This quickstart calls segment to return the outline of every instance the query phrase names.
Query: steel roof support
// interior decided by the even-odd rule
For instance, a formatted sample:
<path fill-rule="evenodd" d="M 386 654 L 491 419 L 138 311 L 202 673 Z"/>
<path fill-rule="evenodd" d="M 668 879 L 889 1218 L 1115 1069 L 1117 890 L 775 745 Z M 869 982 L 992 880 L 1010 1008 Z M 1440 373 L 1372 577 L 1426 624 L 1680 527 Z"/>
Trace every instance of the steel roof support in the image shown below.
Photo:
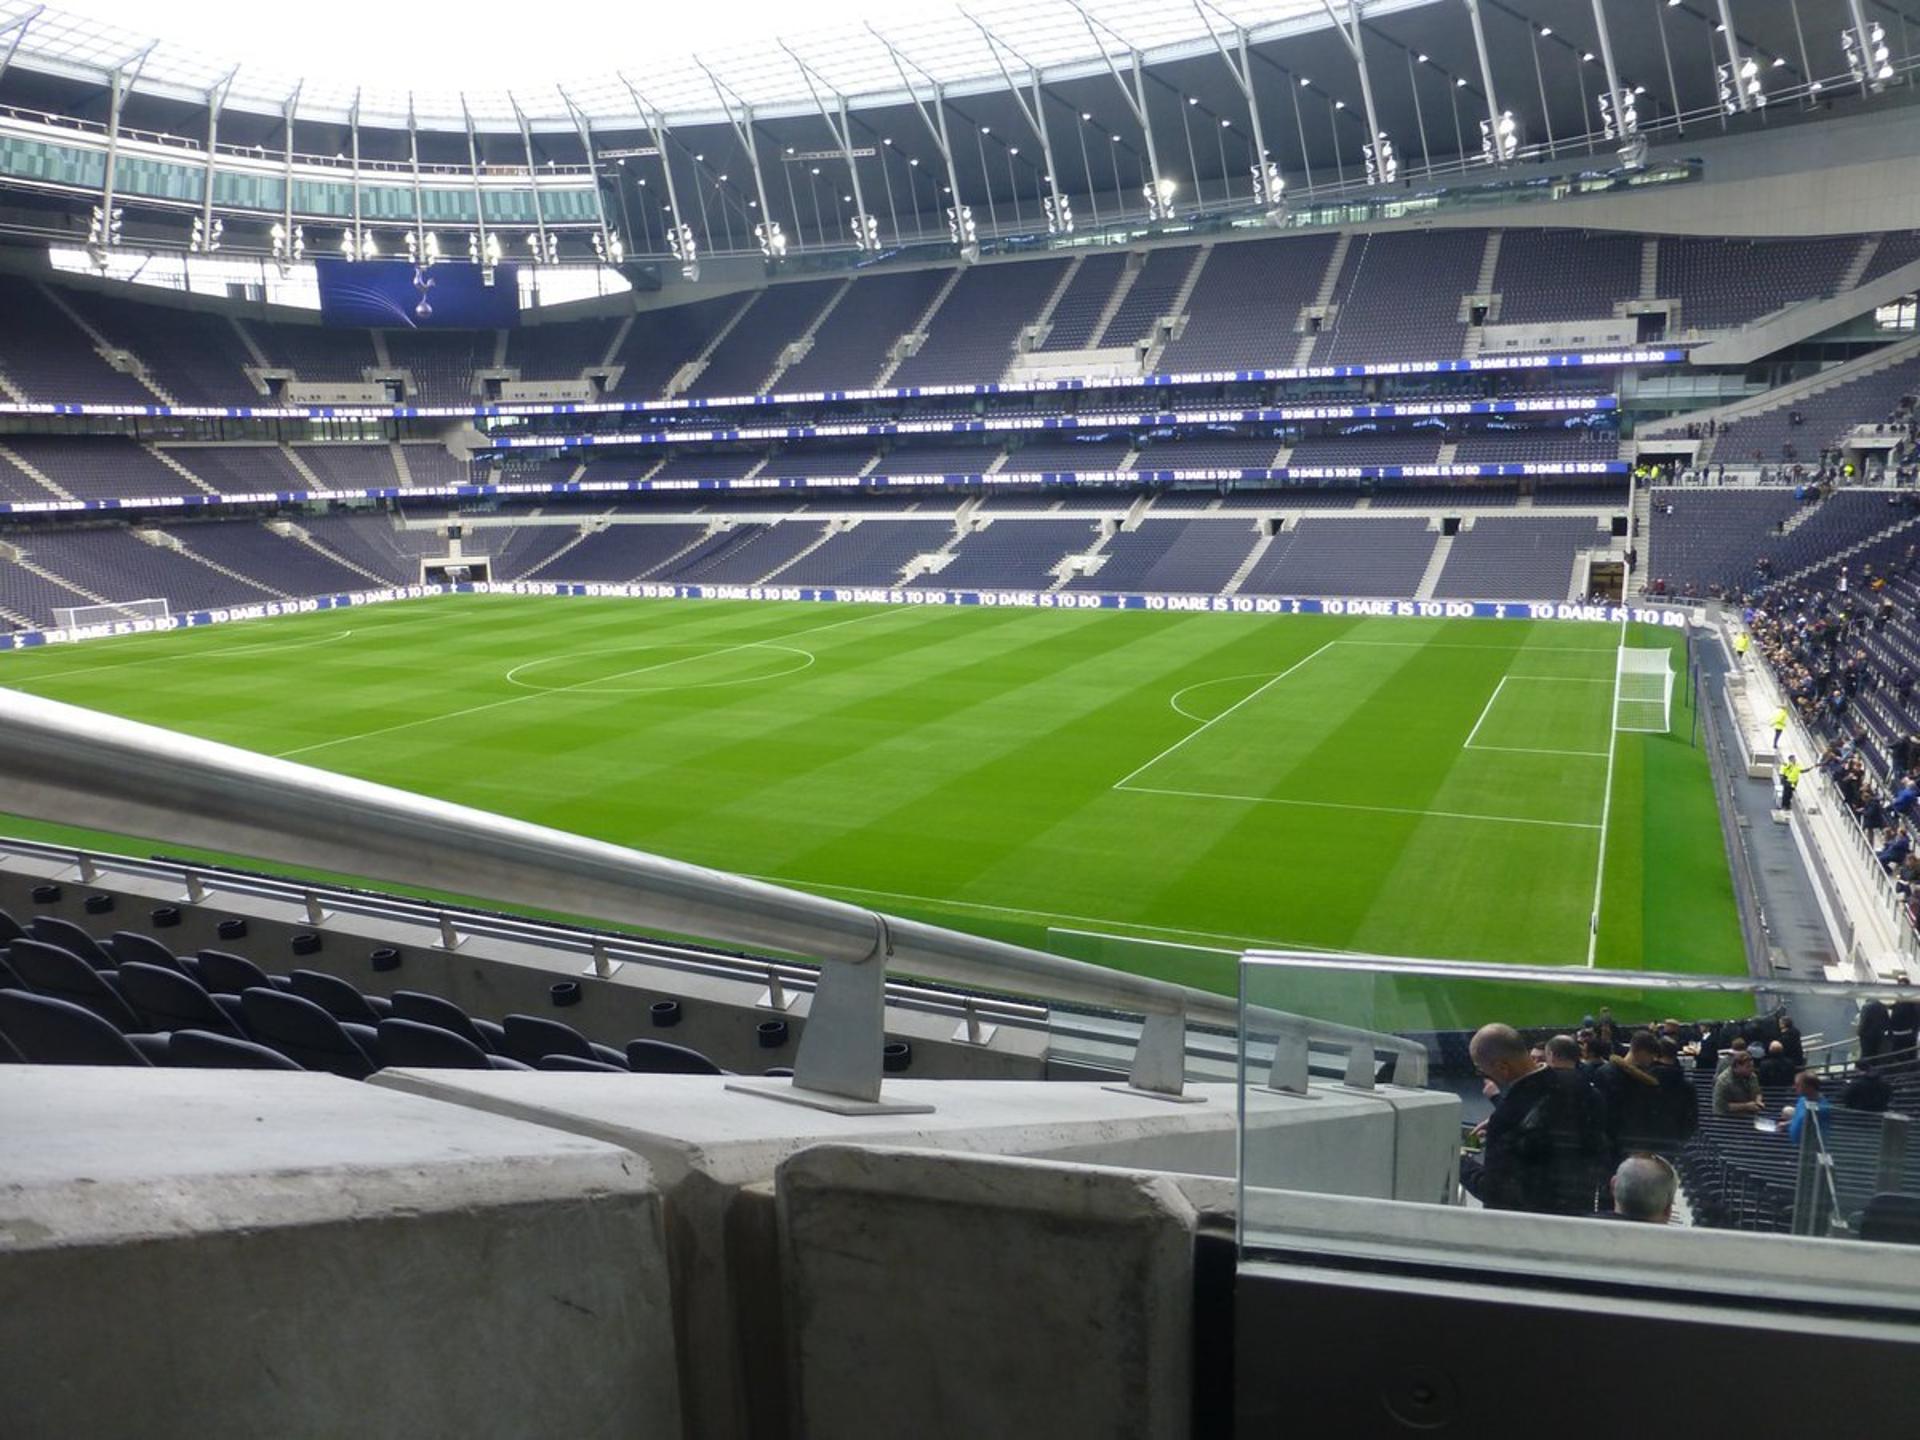
<path fill-rule="evenodd" d="M 349 115 L 351 154 L 352 258 L 358 260 L 366 257 L 367 253 L 362 220 L 362 200 L 360 184 L 360 133 L 359 126 L 360 90 L 356 89 Z"/>
<path fill-rule="evenodd" d="M 155 41 L 129 60 L 115 67 L 109 75 L 109 117 L 106 154 L 103 178 L 99 243 L 104 247 L 109 243 L 112 232 L 120 123 L 127 94 L 156 43 Z"/>
<path fill-rule="evenodd" d="M 1729 83 L 1736 99 L 1738 109 L 1744 112 L 1750 108 L 1744 84 L 1740 73 L 1743 62 L 1729 0 L 1717 0 L 1717 4 L 1728 65 Z"/>
<path fill-rule="evenodd" d="M 1407 63 L 1410 91 L 1412 96 L 1416 117 L 1416 124 L 1422 152 L 1422 172 L 1431 173 L 1432 165 L 1422 107 L 1418 91 L 1414 52 L 1408 49 L 1405 53 Z"/>
<path fill-rule="evenodd" d="M 764 176 L 760 162 L 751 106 L 744 101 L 707 66 L 696 57 L 695 62 L 707 75 L 721 103 L 729 124 L 747 156 L 754 183 L 757 206 L 762 227 L 769 227 L 774 223 L 764 185 Z M 777 258 L 770 249 L 772 230 L 763 229 L 769 259 Z"/>
<path fill-rule="evenodd" d="M 1215 47 L 1247 104 L 1255 157 L 1255 194 L 1270 205 L 1277 204 L 1279 196 L 1267 194 L 1269 188 L 1264 168 L 1268 162 L 1268 150 L 1265 142 L 1261 115 L 1251 76 L 1251 59 L 1248 34 L 1245 28 L 1234 24 L 1235 50 L 1230 52 L 1207 18 L 1204 0 L 1194 0 L 1195 7 Z"/>
<path fill-rule="evenodd" d="M 1296 133 L 1300 145 L 1307 194 L 1310 198 L 1314 190 L 1310 158 L 1304 130 L 1304 123 L 1299 100 L 1300 83 L 1290 76 L 1288 87 L 1288 91 L 1296 123 Z"/>
<path fill-rule="evenodd" d="M 1861 57 L 1867 56 L 1871 48 L 1868 42 L 1868 20 L 1862 0 L 1847 0 Z M 1861 82 L 1862 95 L 1870 94 L 1873 84 L 1870 66 L 1863 65 L 1863 76 Z M 1722 0 L 1723 20 L 1725 17 L 1726 0 Z M 1794 12 L 1795 24 L 1798 29 L 1797 5 Z M 1728 38 L 1732 41 L 1732 31 L 1729 25 Z"/>
<path fill-rule="evenodd" d="M 615 73 L 628 91 L 642 120 L 652 135 L 662 166 L 667 194 L 667 226 L 670 236 L 690 237 L 691 229 L 683 220 L 672 171 L 668 142 L 668 128 L 661 112 L 647 103 L 622 72 Z M 688 258 L 684 244 L 675 244 L 670 237 L 668 248 L 681 260 L 683 275 L 690 280 L 698 280 L 697 258 Z"/>
<path fill-rule="evenodd" d="M 3 78 L 32 22 L 45 11 L 45 5 L 40 5 L 0 26 L 0 36 L 10 36 L 4 54 L 0 54 L 0 78 Z"/>
<path fill-rule="evenodd" d="M 226 99 L 238 70 L 237 66 L 207 91 L 208 117 L 206 144 L 206 158 L 200 216 L 203 243 L 211 250 L 215 175 L 219 121 Z M 5 65 L 0 63 L 0 73 L 4 73 Z"/>
<path fill-rule="evenodd" d="M 1091 37 L 1099 48 L 1102 59 L 1142 132 L 1149 175 L 1148 219 L 1159 218 L 1166 206 L 1166 190 L 1158 161 L 1157 148 L 1146 100 L 1143 55 L 1121 36 L 1102 24 L 1112 38 L 1126 46 L 1130 61 L 1131 85 L 1121 74 L 1101 37 L 1093 16 L 1076 0 L 1067 0 L 1080 14 Z M 1120 204 L 1119 185 L 1116 178 L 1116 204 Z"/>
<path fill-rule="evenodd" d="M 543 205 L 539 185 L 537 164 L 529 124 L 516 98 L 509 94 L 509 100 L 521 138 L 527 167 L 535 217 L 536 265 L 547 264 L 548 246 Z M 598 193 L 598 176 L 590 162 L 589 168 L 596 194 Z M 560 91 L 563 103 L 567 103 L 564 91 Z"/>
<path fill-rule="evenodd" d="M 427 260 L 422 185 L 421 180 L 417 126 L 412 93 L 409 92 L 408 101 L 407 122 L 417 261 L 424 264 Z"/>
<path fill-rule="evenodd" d="M 1367 145 L 1378 155 L 1377 147 L 1384 133 L 1379 124 L 1364 50 L 1361 0 L 1348 0 L 1348 19 L 1343 23 L 1334 9 L 1332 0 L 1322 0 L 1323 6 L 1354 60 L 1360 85 L 1368 133 Z"/>
<path fill-rule="evenodd" d="M 1669 94 L 1675 117 L 1676 134 L 1683 137 L 1685 132 L 1684 111 L 1679 97 L 1669 38 L 1665 29 L 1664 14 L 1666 7 L 1663 0 L 1651 0 L 1654 13 L 1655 27 L 1660 37 L 1665 68 L 1669 84 Z"/>
<path fill-rule="evenodd" d="M 782 41 L 782 47 L 800 70 L 822 118 L 842 152 L 848 170 L 857 216 L 865 216 L 867 212 L 851 136 L 851 122 L 847 98 L 816 72 Z M 822 85 L 835 97 L 838 118 L 837 122 L 819 91 Z M 951 155 L 944 141 L 944 116 L 938 138 L 951 176 L 953 172 Z M 816 229 L 821 245 L 826 243 L 823 225 L 816 218 Z M 954 191 L 955 204 L 959 204 L 957 186 Z M 796 210 L 796 232 L 798 228 L 798 215 Z M 914 106 L 919 109 L 917 95 Z M 890 55 L 896 53 L 888 46 Z"/>
<path fill-rule="evenodd" d="M 1057 197 L 1061 191 L 1044 110 L 1044 94 L 1041 83 L 1040 69 L 1003 42 L 979 20 L 969 15 L 985 39 L 1012 97 L 1037 140 L 1042 154 L 1044 182 L 1050 195 Z M 1031 105 L 1013 79 L 1000 53 L 1003 47 L 1013 54 L 1029 72 L 1032 95 Z"/>
<path fill-rule="evenodd" d="M 1545 129 L 1549 154 L 1554 153 L 1556 144 L 1552 126 L 1550 105 L 1544 82 L 1544 75 L 1539 48 L 1539 36 L 1537 28 L 1529 20 L 1528 25 L 1531 58 L 1535 70 L 1543 124 Z"/>
<path fill-rule="evenodd" d="M 477 242 L 473 256 L 490 277 L 491 271 L 488 254 L 488 231 L 484 208 L 484 193 L 480 181 L 480 166 L 477 137 L 463 91 L 460 98 L 464 128 L 467 134 L 472 188 L 476 210 Z M 538 197 L 536 188 L 535 201 L 537 207 Z"/>
<path fill-rule="evenodd" d="M 1501 114 L 1491 70 L 1479 0 L 1464 0 L 1469 16 L 1486 99 L 1488 124 L 1494 137 L 1492 156 L 1496 164 L 1506 163 L 1500 153 L 1498 131 Z"/>
<path fill-rule="evenodd" d="M 615 255 L 614 238 L 605 206 L 596 151 L 588 118 L 573 102 L 563 89 L 556 87 L 569 113 L 586 155 L 596 207 L 596 216 L 602 256 L 610 259 Z M 622 191 L 621 199 L 624 212 L 625 197 Z M 628 241 L 633 238 L 629 232 Z"/>
<path fill-rule="evenodd" d="M 1624 109 L 1623 98 L 1625 94 L 1615 62 L 1610 33 L 1604 10 L 1603 0 L 1590 0 L 1597 32 L 1599 48 L 1609 89 L 1610 101 L 1615 118 L 1615 127 L 1623 141 L 1627 138 L 1620 120 Z"/>
<path fill-rule="evenodd" d="M 304 85 L 303 79 L 286 98 L 283 104 L 283 146 L 282 169 L 283 200 L 281 222 L 283 231 L 281 260 L 283 267 L 295 260 L 293 204 L 294 180 L 294 119 L 298 100 Z"/>
<path fill-rule="evenodd" d="M 881 34 L 868 27 L 887 50 L 914 107 L 933 140 L 945 164 L 953 214 L 950 227 L 963 259 L 977 258 L 977 246 L 968 240 L 966 227 L 960 218 L 964 207 L 950 140 L 945 110 L 943 86 L 933 81 L 919 65 L 906 57 Z M 906 67 L 909 63 L 928 81 L 931 89 L 931 103 L 922 101 L 916 86 L 907 76 Z M 981 140 L 981 158 L 984 184 L 990 193 L 990 185 L 985 174 L 984 144 Z M 845 98 L 841 97 L 843 124 L 845 115 Z M 851 149 L 848 163 L 852 166 Z"/>

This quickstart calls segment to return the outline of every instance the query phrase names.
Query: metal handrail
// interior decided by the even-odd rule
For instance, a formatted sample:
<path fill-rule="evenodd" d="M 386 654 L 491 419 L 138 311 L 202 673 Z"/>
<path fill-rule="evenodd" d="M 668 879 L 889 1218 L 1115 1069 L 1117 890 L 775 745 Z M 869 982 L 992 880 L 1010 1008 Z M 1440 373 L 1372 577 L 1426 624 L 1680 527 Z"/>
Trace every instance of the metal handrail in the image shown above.
<path fill-rule="evenodd" d="M 0 776 L 7 778 L 7 809 L 22 816 L 115 832 L 162 836 L 178 844 L 403 884 L 801 955 L 820 963 L 820 977 L 795 1064 L 795 1088 L 869 1103 L 880 1099 L 885 980 L 888 969 L 971 989 L 1046 998 L 1145 1016 L 1130 1078 L 1141 1090 L 1177 1095 L 1183 1088 L 1186 1022 L 1235 1029 L 1241 1012 L 1234 999 L 883 913 L 277 759 L 16 691 L 0 689 Z M 1425 1049 L 1393 1036 L 1286 1016 L 1310 1035 L 1398 1056 L 1424 1072 Z"/>

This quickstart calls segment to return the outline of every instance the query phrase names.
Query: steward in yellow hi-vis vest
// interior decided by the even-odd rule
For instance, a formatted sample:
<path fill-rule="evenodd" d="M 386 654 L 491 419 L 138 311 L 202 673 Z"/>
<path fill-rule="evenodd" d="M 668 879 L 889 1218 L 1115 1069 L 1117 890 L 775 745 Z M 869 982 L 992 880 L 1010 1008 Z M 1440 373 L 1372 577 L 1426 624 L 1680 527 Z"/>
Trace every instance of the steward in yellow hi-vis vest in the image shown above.
<path fill-rule="evenodd" d="M 1788 709 L 1783 705 L 1777 709 L 1772 719 L 1771 724 L 1774 745 L 1777 749 L 1788 722 Z"/>
<path fill-rule="evenodd" d="M 1804 771 L 1804 767 L 1791 754 L 1780 770 L 1781 794 L 1780 809 L 1785 810 L 1791 809 L 1793 796 Z"/>

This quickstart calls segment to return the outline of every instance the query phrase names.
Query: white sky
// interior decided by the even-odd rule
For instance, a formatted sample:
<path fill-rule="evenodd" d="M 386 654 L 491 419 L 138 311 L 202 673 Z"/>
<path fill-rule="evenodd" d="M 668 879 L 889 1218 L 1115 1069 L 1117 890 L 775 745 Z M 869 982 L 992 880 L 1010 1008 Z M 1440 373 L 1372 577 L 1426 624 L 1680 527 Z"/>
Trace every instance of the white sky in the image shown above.
<path fill-rule="evenodd" d="M 750 36 L 777 35 L 794 38 L 871 19 L 882 26 L 956 11 L 956 0 L 696 0 L 692 3 L 510 5 L 499 0 L 419 0 L 402 6 L 347 0 L 297 7 L 226 0 L 55 0 L 59 9 L 180 43 L 211 56 L 271 71 L 403 90 L 423 83 L 445 90 L 526 87 L 604 75 L 620 67 L 638 79 L 651 56 L 679 58 L 736 47 Z"/>

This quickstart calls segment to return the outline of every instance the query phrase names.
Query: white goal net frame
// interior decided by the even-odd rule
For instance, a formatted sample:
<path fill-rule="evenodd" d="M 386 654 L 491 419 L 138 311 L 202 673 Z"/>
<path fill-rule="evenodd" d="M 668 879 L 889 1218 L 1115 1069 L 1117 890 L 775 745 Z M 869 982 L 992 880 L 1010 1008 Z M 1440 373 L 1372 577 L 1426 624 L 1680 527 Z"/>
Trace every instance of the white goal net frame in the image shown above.
<path fill-rule="evenodd" d="M 1618 732 L 1665 733 L 1671 729 L 1672 700 L 1675 678 L 1671 651 L 1663 647 L 1643 648 L 1624 645 L 1618 648 L 1615 688 L 1614 727 Z"/>
<path fill-rule="evenodd" d="M 94 604 L 72 607 L 55 607 L 52 612 L 56 627 L 62 629 L 78 629 L 107 624 L 126 622 L 167 620 L 171 615 L 169 603 L 164 597 L 105 604 Z"/>

